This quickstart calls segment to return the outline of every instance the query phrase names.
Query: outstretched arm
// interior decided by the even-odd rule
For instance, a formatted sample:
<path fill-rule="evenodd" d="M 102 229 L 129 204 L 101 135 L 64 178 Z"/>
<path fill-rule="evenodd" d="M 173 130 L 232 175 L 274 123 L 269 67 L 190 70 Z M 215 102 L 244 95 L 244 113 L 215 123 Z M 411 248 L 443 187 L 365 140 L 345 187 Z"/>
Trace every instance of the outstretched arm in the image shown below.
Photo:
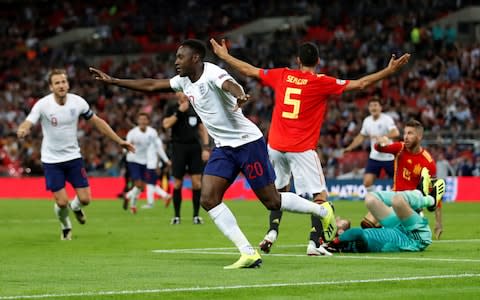
<path fill-rule="evenodd" d="M 350 145 L 344 148 L 344 152 L 348 152 L 351 151 L 357 147 L 362 144 L 365 139 L 365 136 L 361 135 L 363 134 L 358 134 L 354 139 Z"/>
<path fill-rule="evenodd" d="M 260 69 L 247 63 L 232 56 L 229 53 L 224 39 L 221 40 L 221 45 L 219 44 L 212 38 L 210 40 L 214 53 L 228 64 L 238 71 L 246 76 L 257 78 L 259 78 L 259 71 Z"/>
<path fill-rule="evenodd" d="M 120 138 L 106 122 L 102 119 L 95 115 L 94 115 L 87 121 L 90 123 L 94 125 L 98 130 L 121 146 L 121 147 L 126 149 L 131 152 L 135 152 L 135 147 L 130 143 Z"/>
<path fill-rule="evenodd" d="M 93 75 L 96 80 L 109 84 L 115 85 L 126 88 L 134 90 L 147 92 L 160 91 L 173 91 L 170 85 L 170 80 L 168 79 L 119 79 L 111 76 L 95 68 L 91 67 L 90 66 L 89 70 Z"/>
<path fill-rule="evenodd" d="M 387 67 L 379 71 L 365 76 L 357 80 L 350 80 L 348 84 L 345 89 L 345 91 L 358 90 L 362 90 L 375 83 L 395 73 L 396 72 L 409 61 L 410 55 L 408 52 L 397 59 L 394 54 L 392 56 Z"/>

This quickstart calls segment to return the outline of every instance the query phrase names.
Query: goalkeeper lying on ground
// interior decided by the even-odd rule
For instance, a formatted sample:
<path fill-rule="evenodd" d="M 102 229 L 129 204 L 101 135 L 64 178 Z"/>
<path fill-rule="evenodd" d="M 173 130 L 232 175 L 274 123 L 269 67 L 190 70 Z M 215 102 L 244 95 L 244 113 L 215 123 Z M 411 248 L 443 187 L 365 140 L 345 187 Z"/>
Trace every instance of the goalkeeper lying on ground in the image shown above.
<path fill-rule="evenodd" d="M 409 251 L 422 251 L 432 243 L 432 233 L 427 220 L 418 213 L 423 207 L 433 212 L 440 202 L 445 191 L 445 181 L 441 179 L 431 179 L 427 169 L 423 169 L 421 182 L 418 190 L 396 192 L 384 191 L 368 193 L 365 199 L 366 206 L 383 227 L 379 228 L 350 228 L 350 221 L 338 217 L 337 224 L 339 236 L 326 246 L 327 250 L 333 252 L 386 252 Z"/>

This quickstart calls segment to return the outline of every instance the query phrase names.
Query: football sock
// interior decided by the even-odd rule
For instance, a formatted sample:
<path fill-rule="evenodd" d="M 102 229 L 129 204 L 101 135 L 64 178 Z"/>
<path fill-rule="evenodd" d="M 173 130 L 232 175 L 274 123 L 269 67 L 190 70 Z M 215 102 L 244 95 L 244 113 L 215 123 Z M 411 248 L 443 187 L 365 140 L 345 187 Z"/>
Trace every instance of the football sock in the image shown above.
<path fill-rule="evenodd" d="M 166 191 L 162 189 L 159 185 L 155 185 L 154 188 L 154 192 L 162 198 L 167 198 L 169 195 Z"/>
<path fill-rule="evenodd" d="M 69 213 L 68 206 L 63 207 L 59 207 L 55 202 L 54 207 L 54 211 L 61 224 L 62 231 L 64 229 L 70 229 L 72 228 L 69 216 L 68 215 Z"/>
<path fill-rule="evenodd" d="M 147 184 L 146 186 L 146 190 L 147 202 L 148 204 L 153 206 L 154 204 L 154 197 L 155 189 L 153 184 Z"/>
<path fill-rule="evenodd" d="M 271 230 L 266 234 L 266 238 L 273 243 L 274 242 L 275 242 L 278 236 L 278 232 L 274 230 Z"/>
<path fill-rule="evenodd" d="M 376 186 L 372 185 L 368 187 L 366 187 L 366 191 L 369 192 L 374 192 L 375 191 L 375 187 Z"/>
<path fill-rule="evenodd" d="M 70 202 L 70 206 L 73 211 L 77 211 L 81 209 L 84 205 L 85 204 L 83 204 L 79 201 L 78 196 L 75 196 L 73 200 Z"/>
<path fill-rule="evenodd" d="M 127 194 L 127 196 L 130 200 L 130 206 L 132 207 L 136 207 L 136 203 L 138 195 L 142 192 L 141 191 L 137 186 L 134 186 Z"/>
<path fill-rule="evenodd" d="M 412 209 L 416 211 L 417 210 L 428 207 L 434 205 L 435 201 L 430 195 L 426 195 L 428 196 L 416 197 L 403 197 L 409 204 Z"/>
<path fill-rule="evenodd" d="M 255 249 L 251 245 L 241 230 L 238 225 L 235 217 L 227 206 L 223 203 L 222 203 L 207 211 L 211 218 L 219 229 L 226 237 L 232 241 L 242 254 L 252 255 L 255 254 Z"/>
<path fill-rule="evenodd" d="M 270 226 L 268 232 L 272 231 L 273 230 L 277 232 L 277 235 L 279 231 L 279 227 L 281 220 L 283 212 L 279 210 L 277 211 L 270 211 L 269 220 L 269 221 Z"/>
<path fill-rule="evenodd" d="M 181 194 L 181 189 L 174 189 L 173 192 L 173 201 L 174 211 L 175 217 L 180 217 L 181 201 L 182 201 Z"/>
<path fill-rule="evenodd" d="M 324 217 L 328 214 L 328 210 L 324 207 L 300 197 L 300 196 L 290 192 L 281 192 L 281 210 L 284 210 L 292 212 L 313 214 L 320 217 Z"/>
<path fill-rule="evenodd" d="M 200 203 L 201 190 L 199 189 L 195 189 L 193 190 L 192 191 L 193 212 L 193 215 L 194 217 L 199 215 Z"/>
<path fill-rule="evenodd" d="M 310 241 L 312 241 L 314 242 L 316 247 L 318 248 L 320 246 L 320 242 L 319 241 L 320 237 L 323 232 L 323 229 L 320 218 L 316 216 L 312 215 L 311 216 L 311 223 L 312 225 L 310 233 Z"/>
<path fill-rule="evenodd" d="M 379 220 L 380 223 L 383 227 L 392 228 L 396 226 L 400 223 L 400 220 L 393 210 L 388 216 L 381 220 Z"/>

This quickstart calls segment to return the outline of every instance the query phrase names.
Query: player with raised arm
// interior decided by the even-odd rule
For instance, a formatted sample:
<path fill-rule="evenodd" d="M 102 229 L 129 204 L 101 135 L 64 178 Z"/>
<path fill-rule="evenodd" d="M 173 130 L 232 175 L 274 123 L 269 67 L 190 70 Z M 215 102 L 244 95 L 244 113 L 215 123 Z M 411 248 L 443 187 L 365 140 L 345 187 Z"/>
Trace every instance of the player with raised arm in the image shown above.
<path fill-rule="evenodd" d="M 214 140 L 215 146 L 204 170 L 202 182 L 201 205 L 208 213 L 221 232 L 234 243 L 241 253 L 239 260 L 224 268 L 229 269 L 258 267 L 262 262 L 261 257 L 244 235 L 231 211 L 223 201 L 223 195 L 241 171 L 244 175 L 257 196 L 268 210 L 285 210 L 300 213 L 313 214 L 321 218 L 325 228 L 333 228 L 326 235 L 326 240 L 332 240 L 337 232 L 333 210 L 328 202 L 319 205 L 288 192 L 279 193 L 274 186 L 275 175 L 268 157 L 267 148 L 261 131 L 248 119 L 243 115 L 241 107 L 250 97 L 243 89 L 226 71 L 211 63 L 205 62 L 206 46 L 198 40 L 186 40 L 177 49 L 175 64 L 178 75 L 170 79 L 139 79 L 135 80 L 114 78 L 97 69 L 90 68 L 96 79 L 106 83 L 143 91 L 181 91 L 186 94 L 191 104 Z"/>
<path fill-rule="evenodd" d="M 393 55 L 386 68 L 375 73 L 363 77 L 357 80 L 344 80 L 331 77 L 324 74 L 316 74 L 315 69 L 319 62 L 319 55 L 317 47 L 312 43 L 304 43 L 299 48 L 297 62 L 299 66 L 298 70 L 286 68 L 264 69 L 253 66 L 230 55 L 223 39 L 220 45 L 213 38 L 210 41 L 214 51 L 220 58 L 244 75 L 259 79 L 261 83 L 275 89 L 275 104 L 268 139 L 268 150 L 277 178 L 275 182 L 276 188 L 281 191 L 286 191 L 292 175 L 294 180 L 296 192 L 318 203 L 324 203 L 327 199 L 327 188 L 321 164 L 316 150 L 329 95 L 340 94 L 346 91 L 361 90 L 393 74 L 409 61 L 410 54 L 405 54 L 397 59 Z M 270 216 L 270 226 L 264 239 L 259 246 L 264 252 L 269 253 L 272 245 L 277 239 L 280 221 L 282 215 L 281 211 L 271 211 Z M 318 218 L 312 215 L 312 228 L 310 232 L 310 239 L 307 249 L 307 255 L 322 255 L 319 240 L 322 231 L 326 233 L 331 229 L 322 227 Z"/>
<path fill-rule="evenodd" d="M 17 137 L 23 139 L 29 134 L 33 125 L 40 121 L 43 137 L 41 151 L 41 159 L 46 181 L 46 188 L 52 192 L 55 200 L 54 211 L 61 224 L 61 240 L 72 240 L 72 227 L 69 216 L 69 207 L 73 211 L 76 218 L 80 224 L 85 224 L 86 218 L 82 207 L 88 205 L 91 200 L 91 191 L 77 139 L 78 118 L 83 118 L 105 135 L 129 151 L 135 151 L 134 146 L 119 137 L 104 120 L 95 115 L 85 100 L 76 94 L 68 93 L 70 88 L 66 71 L 62 69 L 52 69 L 47 77 L 51 93 L 42 98 L 35 103 L 25 121 L 20 124 L 17 130 Z M 69 198 L 65 188 L 66 181 L 74 187 L 76 196 L 69 204 Z"/>
<path fill-rule="evenodd" d="M 385 136 L 390 139 L 396 138 L 401 134 L 396 126 L 394 121 L 389 115 L 382 113 L 382 107 L 380 97 L 374 96 L 368 100 L 368 108 L 370 115 L 363 120 L 362 126 L 360 132 L 347 147 L 345 147 L 343 152 L 347 152 L 351 151 L 363 143 L 366 138 L 370 139 L 371 148 L 363 179 L 363 184 L 368 192 L 374 191 L 374 186 L 373 186 L 375 179 L 379 177 L 383 169 L 390 178 L 393 178 L 394 172 L 394 164 L 393 166 L 394 155 L 377 151 L 374 146 L 378 137 Z"/>
<path fill-rule="evenodd" d="M 137 212 L 136 202 L 138 197 L 143 190 L 146 182 L 148 155 L 148 149 L 151 147 L 155 147 L 156 139 L 158 138 L 158 134 L 156 130 L 149 126 L 150 118 L 148 114 L 144 112 L 140 112 L 137 116 L 137 126 L 131 129 L 127 134 L 126 140 L 134 145 L 136 149 L 136 153 L 128 153 L 126 158 L 128 171 L 129 171 L 130 177 L 133 182 L 133 186 L 126 194 L 124 198 L 123 208 L 126 210 L 129 206 L 132 214 L 136 214 Z"/>

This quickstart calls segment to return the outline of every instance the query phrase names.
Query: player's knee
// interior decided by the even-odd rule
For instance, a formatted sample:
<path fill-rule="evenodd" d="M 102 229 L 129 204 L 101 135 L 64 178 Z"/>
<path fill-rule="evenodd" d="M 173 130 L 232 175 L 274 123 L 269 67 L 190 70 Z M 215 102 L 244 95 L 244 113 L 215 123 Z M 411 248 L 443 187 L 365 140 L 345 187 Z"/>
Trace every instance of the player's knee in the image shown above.
<path fill-rule="evenodd" d="M 394 209 L 399 207 L 403 205 L 405 201 L 404 202 L 404 198 L 401 195 L 397 194 L 392 197 L 392 206 Z"/>
<path fill-rule="evenodd" d="M 56 205 L 61 208 L 65 208 L 68 207 L 68 203 L 69 203 L 68 199 L 56 199 Z"/>
<path fill-rule="evenodd" d="M 202 190 L 200 200 L 200 205 L 207 211 L 208 211 L 216 206 L 221 203 L 221 199 L 219 202 L 213 195 L 207 191 Z"/>
<path fill-rule="evenodd" d="M 365 197 L 365 203 L 366 207 L 370 209 L 370 208 L 374 206 L 378 201 L 377 197 L 372 193 L 367 193 Z"/>
<path fill-rule="evenodd" d="M 87 197 L 78 197 L 80 203 L 84 206 L 90 205 L 89 204 L 91 200 L 90 197 L 86 196 Z"/>
<path fill-rule="evenodd" d="M 272 195 L 268 197 L 264 197 L 264 199 L 260 199 L 264 205 L 267 209 L 272 211 L 276 211 L 280 210 L 281 206 L 281 198 L 279 193 L 275 194 L 277 195 Z"/>

